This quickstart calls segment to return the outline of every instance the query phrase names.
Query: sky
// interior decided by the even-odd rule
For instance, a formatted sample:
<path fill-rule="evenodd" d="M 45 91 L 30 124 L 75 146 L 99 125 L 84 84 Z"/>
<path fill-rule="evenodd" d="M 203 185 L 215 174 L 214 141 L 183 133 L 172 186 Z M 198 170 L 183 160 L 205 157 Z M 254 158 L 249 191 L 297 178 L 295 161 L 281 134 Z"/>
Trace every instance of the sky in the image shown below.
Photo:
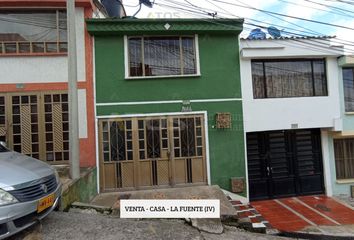
<path fill-rule="evenodd" d="M 217 12 L 217 18 L 245 18 L 244 30 L 241 36 L 246 38 L 250 31 L 259 25 L 263 27 L 263 31 L 267 32 L 266 27 L 273 26 L 283 31 L 283 35 L 293 36 L 300 35 L 307 35 L 318 36 L 322 35 L 333 36 L 337 36 L 336 44 L 340 45 L 345 44 L 354 49 L 354 0 L 247 0 L 155 0 L 154 8 L 143 7 L 136 17 L 143 18 L 213 18 L 207 14 Z M 132 15 L 138 10 L 139 0 L 123 0 L 128 17 Z M 328 23 L 340 26 L 332 26 L 281 16 L 277 16 L 273 14 L 261 12 L 250 8 L 255 8 L 290 16 Z"/>

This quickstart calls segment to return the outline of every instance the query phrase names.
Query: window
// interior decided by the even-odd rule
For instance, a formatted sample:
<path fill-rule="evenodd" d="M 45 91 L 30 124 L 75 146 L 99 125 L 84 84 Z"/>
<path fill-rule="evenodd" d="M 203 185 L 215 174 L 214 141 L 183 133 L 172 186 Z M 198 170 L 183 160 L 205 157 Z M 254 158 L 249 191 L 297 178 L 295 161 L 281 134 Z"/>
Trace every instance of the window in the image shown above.
<path fill-rule="evenodd" d="M 129 77 L 158 76 L 185 75 L 192 75 L 197 74 L 196 49 L 195 38 L 190 36 L 178 37 L 165 36 L 165 37 L 128 37 Z"/>
<path fill-rule="evenodd" d="M 296 59 L 292 60 L 256 60 L 252 61 L 252 70 L 253 88 L 254 98 L 275 98 L 298 97 L 323 96 L 327 96 L 327 87 L 325 69 L 325 62 L 323 59 L 311 60 L 299 60 Z"/>
<path fill-rule="evenodd" d="M 67 29 L 66 12 L 63 10 L 18 10 L 14 11 L 0 10 L 0 54 L 15 54 L 38 53 L 60 53 L 67 52 Z"/>
<path fill-rule="evenodd" d="M 345 111 L 348 112 L 354 112 L 354 68 L 344 68 L 343 71 L 343 82 L 345 106 Z"/>
<path fill-rule="evenodd" d="M 334 139 L 334 149 L 335 155 L 336 169 L 336 173 L 337 179 L 350 179 L 354 178 L 354 138 L 349 138 L 345 139 Z"/>

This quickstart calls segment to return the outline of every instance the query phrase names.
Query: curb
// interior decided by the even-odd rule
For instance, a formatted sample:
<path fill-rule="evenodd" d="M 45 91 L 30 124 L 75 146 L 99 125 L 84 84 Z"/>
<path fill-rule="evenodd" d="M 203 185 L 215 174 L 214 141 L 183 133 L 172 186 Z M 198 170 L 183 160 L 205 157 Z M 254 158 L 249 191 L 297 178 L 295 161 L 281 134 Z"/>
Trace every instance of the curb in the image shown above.
<path fill-rule="evenodd" d="M 286 237 L 297 238 L 319 240 L 352 240 L 354 239 L 354 235 L 349 236 L 333 235 L 328 235 L 320 233 L 315 233 L 297 232 L 280 232 L 276 235 L 279 236 Z"/>

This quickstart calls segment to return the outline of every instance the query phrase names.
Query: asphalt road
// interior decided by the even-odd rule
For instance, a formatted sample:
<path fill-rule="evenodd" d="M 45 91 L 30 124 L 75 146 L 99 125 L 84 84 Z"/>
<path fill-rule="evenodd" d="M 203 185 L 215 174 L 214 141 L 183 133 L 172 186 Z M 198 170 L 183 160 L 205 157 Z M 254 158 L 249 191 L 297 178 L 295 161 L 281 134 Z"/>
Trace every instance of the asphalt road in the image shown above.
<path fill-rule="evenodd" d="M 186 223 L 182 220 L 137 220 L 121 219 L 117 217 L 97 214 L 53 212 L 39 224 L 17 235 L 11 237 L 11 240 L 18 240 L 22 239 L 27 240 L 89 240 L 126 240 L 139 239 L 148 240 L 152 239 L 156 240 L 160 239 L 165 240 L 189 239 L 194 240 L 229 240 L 227 239 L 256 240 L 287 239 L 268 235 L 251 233 L 232 227 L 226 227 L 223 234 L 210 234 L 197 230 Z"/>

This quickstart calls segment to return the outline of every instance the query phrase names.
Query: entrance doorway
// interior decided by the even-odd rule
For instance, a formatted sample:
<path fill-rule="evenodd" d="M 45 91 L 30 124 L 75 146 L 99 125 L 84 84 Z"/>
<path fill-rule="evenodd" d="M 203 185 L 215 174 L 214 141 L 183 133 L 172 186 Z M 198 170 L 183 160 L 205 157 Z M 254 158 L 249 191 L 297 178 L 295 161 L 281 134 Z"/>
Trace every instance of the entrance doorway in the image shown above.
<path fill-rule="evenodd" d="M 99 121 L 100 169 L 101 191 L 128 190 L 145 189 L 191 185 L 205 185 L 207 182 L 206 167 L 204 115 L 178 115 L 172 116 L 141 117 L 127 118 L 103 119 Z"/>
<path fill-rule="evenodd" d="M 68 94 L 65 92 L 25 92 L 23 93 L 12 93 L 0 94 L 0 141 L 5 141 L 10 149 L 47 162 L 53 164 L 67 164 L 69 159 L 69 131 Z"/>
<path fill-rule="evenodd" d="M 300 195 L 319 194 L 324 192 L 323 172 L 322 163 L 321 144 L 320 129 L 305 129 L 303 130 L 292 130 L 276 131 L 247 133 L 247 150 L 250 196 L 251 200 L 276 198 Z"/>

